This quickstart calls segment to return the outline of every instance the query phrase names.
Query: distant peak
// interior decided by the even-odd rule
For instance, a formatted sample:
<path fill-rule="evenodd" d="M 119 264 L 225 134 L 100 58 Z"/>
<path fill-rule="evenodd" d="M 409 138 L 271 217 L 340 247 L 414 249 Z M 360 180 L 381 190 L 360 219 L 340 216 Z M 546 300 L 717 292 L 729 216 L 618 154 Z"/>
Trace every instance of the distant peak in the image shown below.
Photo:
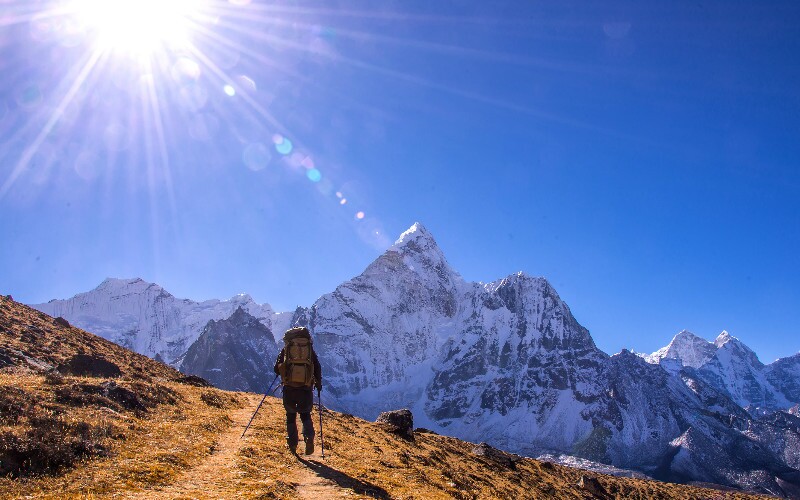
<path fill-rule="evenodd" d="M 701 340 L 707 342 L 705 339 L 703 339 L 692 332 L 688 330 L 684 329 L 679 332 L 673 339 L 673 341 L 677 340 L 681 341 L 682 340 L 690 340 L 694 341 L 697 340 Z"/>
<path fill-rule="evenodd" d="M 420 238 L 432 238 L 430 234 L 424 226 L 419 222 L 415 222 L 411 227 L 401 234 L 395 242 L 395 246 L 400 245 L 409 241 Z"/>
<path fill-rule="evenodd" d="M 393 245 L 387 250 L 403 253 L 424 253 L 432 255 L 440 255 L 436 259 L 440 261 L 443 257 L 437 243 L 429 231 L 420 223 L 416 221 L 409 229 L 402 233 Z"/>
<path fill-rule="evenodd" d="M 714 342 L 717 347 L 721 347 L 732 340 L 739 340 L 731 336 L 727 331 L 723 330 L 717 337 Z"/>
<path fill-rule="evenodd" d="M 147 283 L 142 279 L 137 277 L 135 278 L 114 278 L 108 277 L 102 282 L 100 286 L 117 286 L 134 285 L 143 283 Z"/>
<path fill-rule="evenodd" d="M 161 286 L 155 283 L 151 283 L 137 277 L 138 278 L 107 278 L 94 290 L 110 293 L 120 293 L 126 290 L 140 292 L 147 290 L 157 293 L 163 293 L 169 295 Z"/>
<path fill-rule="evenodd" d="M 673 362 L 667 360 L 675 360 L 683 366 L 690 366 L 695 368 L 699 368 L 713 356 L 716 349 L 714 344 L 685 329 L 674 336 L 668 345 L 649 355 L 644 357 L 648 363 L 655 364 L 663 364 L 662 361 Z"/>

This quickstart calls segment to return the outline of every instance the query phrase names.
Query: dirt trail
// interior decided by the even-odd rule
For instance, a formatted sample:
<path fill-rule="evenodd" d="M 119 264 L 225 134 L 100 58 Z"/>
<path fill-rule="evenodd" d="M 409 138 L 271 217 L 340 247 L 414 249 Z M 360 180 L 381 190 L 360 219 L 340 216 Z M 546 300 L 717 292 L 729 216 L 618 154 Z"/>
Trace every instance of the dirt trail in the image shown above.
<path fill-rule="evenodd" d="M 158 488 L 125 496 L 126 498 L 145 499 L 153 498 L 188 499 L 228 498 L 235 495 L 237 479 L 242 473 L 236 469 L 236 453 L 244 441 L 240 440 L 243 429 L 258 405 L 260 398 L 255 395 L 247 395 L 248 399 L 245 407 L 234 411 L 229 415 L 233 423 L 227 430 L 220 434 L 219 439 L 215 444 L 212 452 L 198 465 L 187 470 L 183 473 L 173 482 L 168 485 Z"/>
<path fill-rule="evenodd" d="M 340 488 L 332 481 L 314 473 L 307 467 L 302 467 L 295 475 L 294 480 L 297 484 L 296 488 L 299 498 L 310 499 L 324 499 L 347 498 L 354 498 L 353 494 Z"/>
<path fill-rule="evenodd" d="M 236 467 L 236 452 L 247 442 L 240 439 L 243 430 L 261 400 L 258 395 L 249 395 L 246 406 L 231 413 L 232 425 L 220 435 L 212 453 L 196 466 L 183 472 L 175 481 L 165 486 L 123 496 L 132 499 L 225 499 L 238 497 L 240 492 L 237 485 L 242 474 Z M 319 449 L 312 456 L 302 456 L 293 472 L 292 482 L 296 484 L 297 492 L 300 498 L 317 499 L 354 498 L 353 493 L 340 488 L 335 482 L 314 471 L 326 471 L 326 467 L 317 462 Z"/>
<path fill-rule="evenodd" d="M 388 494 L 382 489 L 368 483 L 363 482 L 327 465 L 321 458 L 319 448 L 312 456 L 299 455 L 298 460 L 299 468 L 295 470 L 293 481 L 296 485 L 296 490 L 300 498 L 310 499 L 333 499 L 337 498 L 360 499 L 389 498 Z"/>

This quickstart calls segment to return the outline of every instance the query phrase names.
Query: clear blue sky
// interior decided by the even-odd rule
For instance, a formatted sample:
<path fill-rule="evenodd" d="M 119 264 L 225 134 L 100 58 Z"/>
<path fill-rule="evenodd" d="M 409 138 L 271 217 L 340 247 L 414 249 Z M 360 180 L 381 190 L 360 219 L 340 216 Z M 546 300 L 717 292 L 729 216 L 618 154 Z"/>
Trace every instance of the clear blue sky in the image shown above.
<path fill-rule="evenodd" d="M 650 353 L 685 328 L 711 340 L 724 328 L 750 345 L 765 362 L 800 351 L 800 2 L 509 1 L 505 2 L 209 2 L 187 27 L 187 39 L 173 40 L 184 14 L 124 10 L 124 23 L 96 5 L 88 8 L 69 1 L 4 3 L 0 26 L 0 291 L 30 304 L 90 290 L 106 277 L 138 277 L 159 283 L 180 298 L 226 298 L 243 291 L 281 311 L 310 303 L 361 271 L 416 220 L 431 230 L 454 268 L 469 280 L 489 282 L 520 270 L 548 278 L 601 348 L 610 354 L 624 347 Z M 141 43 L 153 39 L 165 43 L 150 51 Z"/>

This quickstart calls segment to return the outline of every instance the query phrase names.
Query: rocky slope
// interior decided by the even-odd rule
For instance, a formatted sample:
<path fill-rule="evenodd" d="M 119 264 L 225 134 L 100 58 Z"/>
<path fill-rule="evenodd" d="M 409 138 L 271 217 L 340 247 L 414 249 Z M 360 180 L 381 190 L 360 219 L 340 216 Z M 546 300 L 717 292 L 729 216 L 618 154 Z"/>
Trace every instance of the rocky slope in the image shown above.
<path fill-rule="evenodd" d="M 221 320 L 212 320 L 206 325 L 198 339 L 192 344 L 183 358 L 181 368 L 183 372 L 200 376 L 217 386 L 232 390 L 259 392 L 266 390 L 267 386 L 274 378 L 271 367 L 279 352 L 271 331 L 253 316 L 240 307 L 229 318 Z"/>

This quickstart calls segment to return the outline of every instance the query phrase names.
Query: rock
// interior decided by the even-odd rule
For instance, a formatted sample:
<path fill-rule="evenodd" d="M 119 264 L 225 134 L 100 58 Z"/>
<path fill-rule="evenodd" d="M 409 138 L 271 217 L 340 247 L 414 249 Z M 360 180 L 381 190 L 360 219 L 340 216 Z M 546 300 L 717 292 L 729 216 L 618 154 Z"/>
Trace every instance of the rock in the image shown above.
<path fill-rule="evenodd" d="M 83 354 L 77 354 L 58 367 L 58 372 L 80 376 L 109 377 L 117 377 L 121 376 L 121 371 L 118 365 L 101 357 Z"/>
<path fill-rule="evenodd" d="M 189 385 L 197 387 L 213 387 L 213 385 L 209 382 L 203 378 L 195 375 L 188 375 L 175 379 L 175 382 L 180 383 L 185 385 Z"/>
<path fill-rule="evenodd" d="M 419 427 L 414 430 L 415 433 L 424 434 L 429 434 L 438 435 L 438 433 L 432 430 L 423 427 Z"/>
<path fill-rule="evenodd" d="M 581 476 L 578 482 L 578 487 L 589 493 L 595 497 L 604 498 L 607 496 L 607 492 L 599 481 L 594 477 L 585 475 L 581 475 Z"/>
<path fill-rule="evenodd" d="M 49 385 L 60 385 L 65 383 L 65 378 L 57 369 L 53 369 L 46 372 L 45 377 L 45 382 Z"/>
<path fill-rule="evenodd" d="M 540 464 L 541 468 L 547 470 L 554 470 L 555 468 L 555 466 L 550 462 L 545 461 L 541 461 Z"/>
<path fill-rule="evenodd" d="M 482 442 L 471 451 L 476 455 L 487 458 L 507 468 L 515 469 L 515 463 L 523 460 L 520 456 L 502 451 L 495 448 L 484 442 Z"/>
<path fill-rule="evenodd" d="M 71 327 L 70 323 L 64 318 L 59 316 L 60 317 L 58 317 L 54 319 L 54 323 L 59 326 L 67 328 Z"/>
<path fill-rule="evenodd" d="M 0 369 L 9 366 L 13 366 L 18 363 L 17 357 L 13 355 L 10 351 L 0 347 Z"/>
<path fill-rule="evenodd" d="M 107 381 L 99 385 L 102 390 L 102 395 L 121 405 L 124 408 L 128 410 L 144 411 L 146 408 L 144 404 L 138 395 L 132 391 L 118 385 L 113 381 Z"/>
<path fill-rule="evenodd" d="M 390 433 L 395 434 L 405 439 L 414 441 L 413 424 L 413 416 L 411 411 L 406 409 L 384 412 L 379 415 L 376 421 L 384 430 Z"/>

